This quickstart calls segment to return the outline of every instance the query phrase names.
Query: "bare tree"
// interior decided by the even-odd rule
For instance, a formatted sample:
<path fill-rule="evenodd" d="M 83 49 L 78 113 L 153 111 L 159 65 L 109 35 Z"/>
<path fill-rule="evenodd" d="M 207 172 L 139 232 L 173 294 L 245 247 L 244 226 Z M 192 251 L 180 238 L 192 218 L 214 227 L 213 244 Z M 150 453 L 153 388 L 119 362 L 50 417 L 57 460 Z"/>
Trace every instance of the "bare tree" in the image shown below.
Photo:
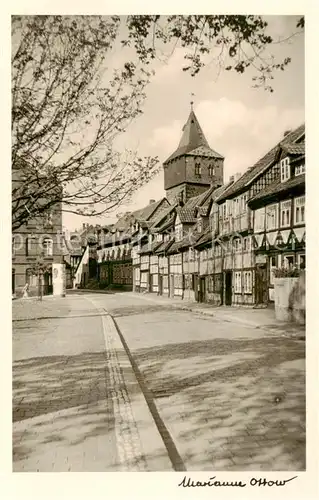
<path fill-rule="evenodd" d="M 151 178 L 157 170 L 157 158 L 140 158 L 132 152 L 117 153 L 113 148 L 114 137 L 125 131 L 130 122 L 140 114 L 149 73 L 128 61 L 121 71 L 107 71 L 106 58 L 112 48 L 120 21 L 116 18 L 37 16 L 32 17 L 13 17 L 12 24 L 13 51 L 12 56 L 12 156 L 13 178 L 12 203 L 12 228 L 17 229 L 31 217 L 40 215 L 61 201 L 63 195 L 64 210 L 85 215 L 97 215 L 113 208 Z"/>
<path fill-rule="evenodd" d="M 273 91 L 269 83 L 275 70 L 285 69 L 290 59 L 279 62 L 265 57 L 264 50 L 275 42 L 267 32 L 267 23 L 259 16 L 151 16 L 106 17 L 94 16 L 12 16 L 12 159 L 13 177 L 12 200 L 12 229 L 16 230 L 30 219 L 47 213 L 50 208 L 63 202 L 63 211 L 96 216 L 110 211 L 127 199 L 140 187 L 149 181 L 158 170 L 158 158 L 143 158 L 131 151 L 117 152 L 114 142 L 140 114 L 145 97 L 145 90 L 151 76 L 152 61 L 160 57 L 165 47 L 170 55 L 178 45 L 187 48 L 185 71 L 190 71 L 194 77 L 205 64 L 204 57 L 217 47 L 220 51 L 215 62 L 222 69 L 242 73 L 249 67 L 255 68 L 254 84 Z M 128 48 L 129 57 L 121 69 L 112 70 L 112 59 L 115 49 L 119 44 Z M 304 26 L 302 17 L 297 26 L 300 32 Z"/>

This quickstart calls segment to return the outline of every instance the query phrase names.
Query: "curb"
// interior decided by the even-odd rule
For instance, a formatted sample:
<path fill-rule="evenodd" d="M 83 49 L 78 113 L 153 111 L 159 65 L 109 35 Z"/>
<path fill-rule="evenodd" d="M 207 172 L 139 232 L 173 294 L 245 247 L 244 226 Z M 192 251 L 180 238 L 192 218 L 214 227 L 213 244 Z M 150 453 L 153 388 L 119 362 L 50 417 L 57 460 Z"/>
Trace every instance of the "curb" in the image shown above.
<path fill-rule="evenodd" d="M 173 471 L 174 468 L 165 443 L 162 438 L 140 381 L 136 375 L 131 355 L 114 320 L 107 310 L 94 302 L 90 297 L 86 299 L 93 304 L 102 317 L 103 330 L 108 363 L 107 368 L 110 373 L 112 387 L 111 392 L 113 403 L 118 451 L 121 459 L 121 468 L 122 472 L 139 471 L 143 472 L 152 471 Z"/>

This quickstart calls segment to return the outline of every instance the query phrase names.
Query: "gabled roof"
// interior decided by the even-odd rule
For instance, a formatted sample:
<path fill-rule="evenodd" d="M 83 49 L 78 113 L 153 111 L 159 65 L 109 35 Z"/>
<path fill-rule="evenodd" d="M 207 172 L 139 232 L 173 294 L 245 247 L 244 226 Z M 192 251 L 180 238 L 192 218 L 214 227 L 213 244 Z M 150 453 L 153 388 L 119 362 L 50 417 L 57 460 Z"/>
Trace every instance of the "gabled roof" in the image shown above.
<path fill-rule="evenodd" d="M 179 249 L 179 246 L 180 242 L 178 242 L 174 241 L 167 251 L 167 254 L 171 254 L 178 253 Z"/>
<path fill-rule="evenodd" d="M 173 243 L 174 242 L 173 238 L 172 240 L 162 242 L 161 244 L 155 251 L 156 254 L 165 253 Z"/>
<path fill-rule="evenodd" d="M 186 207 L 184 207 L 177 209 L 178 216 L 179 216 L 181 223 L 185 224 L 186 223 L 194 223 L 196 222 L 195 211 L 194 209 L 190 209 L 185 206 Z"/>
<path fill-rule="evenodd" d="M 190 198 L 184 206 L 178 210 L 178 214 L 182 223 L 196 223 L 196 211 L 201 207 L 206 207 L 207 212 L 209 209 L 211 200 L 216 198 L 216 194 L 220 193 L 220 189 L 224 187 L 222 186 L 218 188 L 212 186 L 201 194 L 194 197 Z"/>
<path fill-rule="evenodd" d="M 174 211 L 177 205 L 178 204 L 173 204 L 175 205 L 171 205 L 159 215 L 152 223 L 152 228 L 153 230 L 156 229 L 156 225 L 157 226 L 173 211 Z"/>
<path fill-rule="evenodd" d="M 197 118 L 193 110 L 191 110 L 187 121 L 183 128 L 182 136 L 177 149 L 164 163 L 164 164 L 182 155 L 189 154 L 213 157 L 219 158 L 223 158 L 221 155 L 210 148 L 208 143 L 201 128 Z"/>
<path fill-rule="evenodd" d="M 175 219 L 175 214 L 173 214 L 169 219 L 160 226 L 159 227 L 154 229 L 152 232 L 156 233 L 160 233 L 165 230 L 169 228 L 174 225 Z"/>
<path fill-rule="evenodd" d="M 217 201 L 221 202 L 227 198 L 235 196 L 235 195 L 246 187 L 248 188 L 252 181 L 259 175 L 276 161 L 278 150 L 287 144 L 295 143 L 295 142 L 303 137 L 305 133 L 305 125 L 303 124 L 293 131 L 286 135 L 282 141 L 281 141 L 265 155 L 259 160 L 251 167 L 219 197 Z"/>
<path fill-rule="evenodd" d="M 165 197 L 155 202 L 150 204 L 144 207 L 133 212 L 128 212 L 119 218 L 117 222 L 110 226 L 106 226 L 104 227 L 109 228 L 114 232 L 119 231 L 125 233 L 129 233 L 131 225 L 136 219 L 138 221 L 142 228 L 147 229 L 150 227 L 151 223 L 149 220 L 155 212 L 160 205 L 167 199 Z"/>
<path fill-rule="evenodd" d="M 137 220 L 148 221 L 152 215 L 153 215 L 156 210 L 166 198 L 164 198 L 166 197 L 162 198 L 156 202 L 150 204 L 134 212 L 132 212 L 132 214 Z"/>
<path fill-rule="evenodd" d="M 212 242 L 212 235 L 210 227 L 208 226 L 205 230 L 204 232 L 197 241 L 195 245 L 194 246 L 196 247 Z"/>
<path fill-rule="evenodd" d="M 155 241 L 151 243 L 152 244 L 147 243 L 141 247 L 140 251 L 137 253 L 142 254 L 147 254 L 152 253 L 163 243 Z"/>

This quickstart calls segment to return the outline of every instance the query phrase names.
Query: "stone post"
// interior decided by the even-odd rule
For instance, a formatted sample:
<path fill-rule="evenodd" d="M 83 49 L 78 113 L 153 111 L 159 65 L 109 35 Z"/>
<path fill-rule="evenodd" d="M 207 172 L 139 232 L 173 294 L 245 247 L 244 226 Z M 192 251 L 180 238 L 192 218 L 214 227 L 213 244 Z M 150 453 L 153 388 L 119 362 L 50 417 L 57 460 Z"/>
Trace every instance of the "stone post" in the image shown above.
<path fill-rule="evenodd" d="M 52 265 L 52 269 L 53 291 L 53 295 L 56 296 L 60 296 L 65 297 L 66 291 L 66 275 L 65 264 L 63 263 L 53 263 Z"/>

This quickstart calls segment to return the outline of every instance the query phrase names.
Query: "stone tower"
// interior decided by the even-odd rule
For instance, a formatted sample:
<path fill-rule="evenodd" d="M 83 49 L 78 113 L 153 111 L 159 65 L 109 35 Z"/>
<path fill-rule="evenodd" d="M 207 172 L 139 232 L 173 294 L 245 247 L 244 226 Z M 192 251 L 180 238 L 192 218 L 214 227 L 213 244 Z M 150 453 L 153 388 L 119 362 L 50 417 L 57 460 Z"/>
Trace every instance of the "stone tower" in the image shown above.
<path fill-rule="evenodd" d="M 204 135 L 193 109 L 191 109 L 188 119 L 183 128 L 181 140 L 175 152 L 163 163 L 164 171 L 164 188 L 166 191 L 166 196 L 170 203 L 173 203 L 181 200 L 185 203 L 191 197 L 201 194 L 213 185 L 217 187 L 223 185 L 223 165 L 224 159 L 222 155 L 211 149 Z"/>

